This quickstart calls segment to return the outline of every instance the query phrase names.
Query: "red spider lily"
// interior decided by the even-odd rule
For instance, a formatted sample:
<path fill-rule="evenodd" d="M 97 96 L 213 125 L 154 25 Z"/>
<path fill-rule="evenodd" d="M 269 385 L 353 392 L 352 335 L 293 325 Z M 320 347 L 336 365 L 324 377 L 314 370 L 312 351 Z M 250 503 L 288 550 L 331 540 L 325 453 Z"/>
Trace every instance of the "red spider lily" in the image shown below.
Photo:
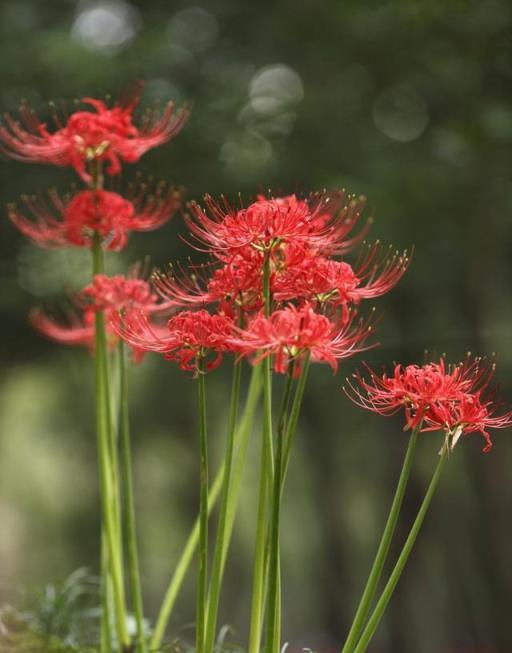
<path fill-rule="evenodd" d="M 375 244 L 367 249 L 364 255 L 359 257 L 354 269 L 349 263 L 326 258 L 321 256 L 305 256 L 297 264 L 289 266 L 280 274 L 275 275 L 273 290 L 276 299 L 284 301 L 298 297 L 319 302 L 340 305 L 352 302 L 358 304 L 361 300 L 378 297 L 388 292 L 398 283 L 408 268 L 409 260 L 407 253 L 388 252 L 380 257 L 379 252 L 379 245 Z"/>
<path fill-rule="evenodd" d="M 49 194 L 49 203 L 33 198 L 23 197 L 26 206 L 31 214 L 29 219 L 19 211 L 16 205 L 10 205 L 8 211 L 9 218 L 22 233 L 41 246 L 51 248 L 69 245 L 81 247 L 92 247 L 95 232 L 100 235 L 106 248 L 113 251 L 119 251 L 126 246 L 130 231 L 147 231 L 156 229 L 170 219 L 180 204 L 180 196 L 176 190 L 159 185 L 153 194 L 143 195 L 148 187 L 142 184 L 133 190 L 130 199 L 126 199 L 114 192 L 103 190 L 85 190 L 69 198 L 61 198 L 56 191 Z"/>
<path fill-rule="evenodd" d="M 117 320 L 121 313 L 125 316 L 134 311 L 141 312 L 148 314 L 162 313 L 170 308 L 170 304 L 160 302 L 158 296 L 147 281 L 139 277 L 139 267 L 135 266 L 130 276 L 116 275 L 110 277 L 104 274 L 95 275 L 92 283 L 87 286 L 79 293 L 77 300 L 85 309 L 89 309 L 95 312 L 100 311 L 106 311 L 110 320 Z"/>
<path fill-rule="evenodd" d="M 144 312 L 150 314 L 162 313 L 169 307 L 159 302 L 158 297 L 152 290 L 147 281 L 136 277 L 139 270 L 135 267 L 130 278 L 120 275 L 109 277 L 105 275 L 96 275 L 92 283 L 87 286 L 74 298 L 75 311 L 68 314 L 67 319 L 64 323 L 47 316 L 39 310 L 32 311 L 30 318 L 34 327 L 48 338 L 62 344 L 88 346 L 93 352 L 95 341 L 95 312 L 105 310 L 108 346 L 113 349 L 119 340 L 114 325 L 131 319 L 133 312 Z M 139 362 L 143 357 L 144 353 L 142 349 L 133 346 L 134 361 Z"/>
<path fill-rule="evenodd" d="M 365 380 L 359 372 L 353 375 L 356 383 L 349 382 L 350 391 L 344 390 L 350 399 L 360 406 L 386 416 L 395 414 L 403 408 L 405 412 L 406 428 L 416 428 L 420 426 L 422 431 L 445 430 L 452 448 L 462 433 L 481 432 L 485 437 L 487 444 L 484 451 L 488 451 L 491 445 L 486 428 L 502 428 L 512 424 L 512 412 L 498 417 L 493 417 L 496 406 L 492 398 L 484 399 L 483 394 L 488 387 L 494 372 L 494 365 L 485 365 L 480 358 L 472 360 L 468 356 L 463 363 L 447 366 L 443 358 L 437 363 L 429 363 L 422 366 L 414 365 L 395 365 L 393 376 L 388 377 L 386 373 L 380 376 L 367 367 L 371 379 Z"/>
<path fill-rule="evenodd" d="M 373 329 L 368 322 L 355 322 L 353 315 L 348 323 L 342 324 L 331 321 L 326 316 L 316 313 L 310 305 L 304 305 L 300 308 L 290 305 L 283 309 L 275 311 L 267 318 L 261 313 L 251 320 L 246 330 L 239 330 L 239 335 L 235 343 L 245 355 L 257 354 L 255 363 L 269 356 L 275 356 L 274 365 L 275 372 L 286 373 L 291 361 L 299 361 L 295 369 L 296 373 L 300 373 L 300 364 L 309 352 L 313 361 L 328 363 L 336 373 L 339 360 L 349 357 L 358 352 L 369 348 L 363 345 Z"/>
<path fill-rule="evenodd" d="M 215 271 L 208 284 L 208 291 L 215 301 L 219 301 L 222 310 L 234 313 L 239 309 L 246 313 L 260 310 L 263 305 L 263 262 L 257 252 L 257 255 L 251 260 L 241 256 L 235 256 L 231 261 Z"/>
<path fill-rule="evenodd" d="M 246 208 L 236 209 L 230 206 L 224 198 L 218 204 L 207 194 L 205 201 L 208 213 L 195 203 L 191 204 L 192 216 L 187 221 L 191 232 L 197 240 L 205 245 L 208 251 L 227 263 L 235 254 L 252 257 L 252 250 L 275 253 L 283 244 L 301 244 L 315 249 L 317 253 L 330 254 L 347 252 L 364 236 L 365 228 L 357 237 L 348 237 L 360 218 L 365 198 L 356 198 L 340 192 L 329 195 L 325 194 L 312 195 L 306 200 L 292 195 L 281 198 L 270 198 L 260 197 Z"/>
<path fill-rule="evenodd" d="M 164 300 L 175 306 L 203 306 L 209 303 L 218 303 L 218 311 L 232 315 L 236 314 L 236 309 L 247 311 L 260 310 L 262 303 L 262 260 L 251 262 L 242 257 L 235 256 L 231 262 L 218 267 L 213 264 L 200 266 L 190 266 L 187 270 L 179 269 L 177 273 L 171 268 L 168 274 L 156 273 L 154 280 L 155 289 Z"/>
<path fill-rule="evenodd" d="M 206 362 L 206 369 L 210 371 L 219 366 L 225 353 L 237 351 L 232 343 L 234 328 L 233 320 L 224 315 L 212 314 L 205 310 L 183 311 L 172 317 L 168 321 L 165 329 L 156 329 L 143 312 L 131 313 L 130 318 L 121 324 L 111 323 L 115 331 L 129 344 L 133 347 L 164 354 L 166 359 L 177 362 L 180 368 L 186 371 L 198 372 L 198 364 L 201 359 L 206 359 L 210 354 L 214 354 L 214 359 Z"/>
<path fill-rule="evenodd" d="M 444 430 L 447 436 L 447 443 L 452 451 L 461 436 L 475 432 L 479 432 L 484 438 L 486 443 L 483 450 L 486 454 L 493 447 L 490 435 L 486 429 L 493 428 L 505 428 L 512 425 L 512 410 L 500 415 L 494 414 L 498 408 L 492 396 L 485 397 L 481 390 L 474 393 L 461 393 L 457 399 L 451 402 L 436 403 L 425 415 L 425 431 Z"/>
<path fill-rule="evenodd" d="M 110 108 L 103 101 L 86 97 L 81 101 L 93 109 L 74 112 L 63 125 L 55 115 L 56 130 L 50 133 L 46 124 L 40 121 L 36 113 L 26 105 L 21 106 L 19 123 L 9 115 L 5 115 L 5 125 L 0 127 L 0 140 L 4 146 L 4 151 L 10 156 L 21 161 L 46 163 L 62 166 L 72 166 L 87 183 L 93 179 L 86 166 L 95 160 L 108 162 L 107 172 L 113 176 L 121 171 L 121 161 L 136 162 L 147 151 L 168 141 L 182 129 L 188 116 L 188 110 L 182 109 L 175 114 L 173 102 L 168 103 L 162 113 L 151 111 L 144 114 L 139 127 L 133 123 L 133 113 L 141 98 L 137 94 L 122 102 L 117 102 Z"/>
<path fill-rule="evenodd" d="M 95 348 L 95 311 L 88 309 L 81 311 L 77 308 L 74 313 L 68 313 L 66 321 L 61 321 L 47 315 L 37 308 L 30 313 L 29 319 L 33 327 L 48 339 L 61 344 L 73 346 L 86 346 L 93 355 Z M 114 350 L 120 340 L 114 328 L 107 322 L 106 326 L 107 344 L 110 351 Z M 132 346 L 132 355 L 134 363 L 140 363 L 143 359 L 146 352 L 140 348 Z"/>

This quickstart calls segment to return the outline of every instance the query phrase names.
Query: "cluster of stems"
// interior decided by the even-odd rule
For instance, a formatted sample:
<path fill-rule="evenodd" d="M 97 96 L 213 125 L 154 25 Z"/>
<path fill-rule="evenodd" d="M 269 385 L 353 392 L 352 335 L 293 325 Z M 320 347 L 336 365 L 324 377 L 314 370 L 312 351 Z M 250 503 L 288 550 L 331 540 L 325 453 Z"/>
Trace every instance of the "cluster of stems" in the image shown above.
<path fill-rule="evenodd" d="M 119 436 L 114 432 L 104 318 L 100 311 L 96 315 L 96 359 L 98 440 L 103 512 L 102 559 L 103 574 L 102 651 L 114 651 L 113 642 L 118 641 L 120 651 L 129 650 L 131 641 L 126 629 L 126 605 L 123 574 L 125 549 L 132 603 L 137 629 L 134 646 L 137 653 L 159 650 L 180 589 L 197 548 L 198 560 L 196 603 L 196 650 L 200 653 L 213 653 L 216 643 L 221 588 L 240 490 L 251 426 L 262 394 L 263 419 L 258 500 L 248 653 L 279 653 L 282 647 L 281 628 L 281 594 L 280 521 L 282 496 L 308 375 L 310 361 L 307 355 L 297 373 L 296 363 L 292 358 L 284 381 L 277 419 L 274 424 L 272 357 L 267 357 L 254 367 L 242 417 L 238 420 L 243 362 L 234 360 L 229 416 L 224 461 L 211 486 L 209 480 L 205 351 L 198 351 L 196 372 L 199 433 L 199 468 L 200 490 L 199 514 L 172 577 L 149 642 L 145 632 L 136 540 L 131 464 L 126 371 L 122 340 L 118 357 L 120 384 L 119 410 Z M 449 449 L 445 446 L 431 483 L 400 555 L 378 600 L 376 595 L 401 508 L 421 426 L 412 430 L 395 495 L 371 571 L 344 646 L 341 653 L 364 653 L 370 643 L 411 551 L 438 482 Z M 264 311 L 268 316 L 272 309 L 269 259 L 265 258 L 263 272 Z M 209 523 L 214 505 L 220 498 L 213 551 L 209 550 Z M 102 251 L 97 240 L 93 249 L 94 273 L 103 271 Z M 116 638 L 111 638 L 113 616 Z M 94 184 L 102 177 L 93 174 Z M 124 523 L 124 538 L 120 524 Z"/>
<path fill-rule="evenodd" d="M 97 311 L 95 317 L 95 352 L 96 410 L 102 517 L 101 558 L 102 562 L 101 587 L 102 604 L 101 653 L 109 653 L 117 648 L 121 651 L 129 650 L 132 642 L 127 627 L 127 608 L 125 592 L 125 567 L 128 571 L 131 599 L 136 621 L 136 634 L 135 647 L 136 653 L 146 653 L 142 596 L 138 560 L 133 492 L 126 361 L 123 340 L 119 341 L 116 359 L 119 379 L 119 396 L 116 402 L 112 390 L 104 311 Z M 104 274 L 104 256 L 99 235 L 96 231 L 92 246 L 93 275 Z M 91 190 L 102 189 L 103 177 L 100 163 L 96 161 L 92 167 Z M 114 407 L 119 411 L 116 419 Z M 115 626 L 110 622 L 113 614 Z"/>
<path fill-rule="evenodd" d="M 389 552 L 412 467 L 418 435 L 421 429 L 421 423 L 411 432 L 401 471 L 389 513 L 371 569 L 341 653 L 365 653 L 371 641 L 387 607 L 414 545 L 440 479 L 450 448 L 445 443 L 440 453 L 440 457 L 415 519 L 396 562 L 379 597 L 376 599 L 380 581 Z"/>

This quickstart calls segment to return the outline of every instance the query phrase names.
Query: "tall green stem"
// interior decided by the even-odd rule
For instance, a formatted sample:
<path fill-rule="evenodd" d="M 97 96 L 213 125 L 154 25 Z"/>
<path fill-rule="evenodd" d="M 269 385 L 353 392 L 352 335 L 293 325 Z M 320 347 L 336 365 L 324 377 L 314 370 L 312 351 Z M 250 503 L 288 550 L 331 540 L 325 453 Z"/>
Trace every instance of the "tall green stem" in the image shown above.
<path fill-rule="evenodd" d="M 199 432 L 200 456 L 200 480 L 199 535 L 199 568 L 197 586 L 196 623 L 196 653 L 203 653 L 205 641 L 205 627 L 207 592 L 208 532 L 208 452 L 206 406 L 205 383 L 205 374 L 203 357 L 200 353 L 198 357 L 198 374 L 197 378 L 198 392 Z"/>
<path fill-rule="evenodd" d="M 411 552 L 436 489 L 442 473 L 444 465 L 449 454 L 448 446 L 445 445 L 441 453 L 441 457 L 437 465 L 430 483 L 415 520 L 397 562 L 369 620 L 354 650 L 354 653 L 365 653 L 370 642 L 376 630 L 398 582 Z"/>
<path fill-rule="evenodd" d="M 308 351 L 302 366 L 302 370 L 298 380 L 288 420 L 284 441 L 283 467 L 281 483 L 283 487 L 288 469 L 294 439 L 297 427 L 305 389 L 308 377 L 311 359 Z"/>
<path fill-rule="evenodd" d="M 231 539 L 237 507 L 239 502 L 241 483 L 245 466 L 249 441 L 249 433 L 253 424 L 255 409 L 261 393 L 262 379 L 262 373 L 261 366 L 257 365 L 253 370 L 247 400 L 247 406 L 251 407 L 250 416 L 249 418 L 249 411 L 244 411 L 244 415 L 240 424 L 239 429 L 240 434 L 237 438 L 238 444 L 236 456 L 234 464 L 228 503 L 227 507 L 226 526 L 222 558 L 222 568 L 224 568 L 229 544 Z"/>
<path fill-rule="evenodd" d="M 372 567 L 345 644 L 341 653 L 352 653 L 355 647 L 369 613 L 372 601 L 375 595 L 377 588 L 388 553 L 402 504 L 413 461 L 418 436 L 421 424 L 411 432 L 398 483 L 387 520 Z"/>
<path fill-rule="evenodd" d="M 263 618 L 265 566 L 266 533 L 267 529 L 268 495 L 269 487 L 267 475 L 267 438 L 263 436 L 261 450 L 258 507 L 256 533 L 255 560 L 254 564 L 251 614 L 248 653 L 260 653 L 261 633 Z"/>
<path fill-rule="evenodd" d="M 101 573 L 100 577 L 101 581 L 100 589 L 101 595 L 101 617 L 100 640 L 100 653 L 112 653 L 111 636 L 110 611 L 111 613 L 109 591 L 108 548 L 104 526 L 102 527 L 101 544 Z"/>
<path fill-rule="evenodd" d="M 137 633 L 136 644 L 136 653 L 146 653 L 147 649 L 144 633 L 144 626 L 143 605 L 139 570 L 133 485 L 132 472 L 132 464 L 128 399 L 128 382 L 126 368 L 124 344 L 121 339 L 118 346 L 118 352 L 120 384 L 120 440 L 122 464 L 121 471 L 123 486 L 123 512 L 125 520 L 128 560 L 128 571 L 130 582 L 131 595 L 135 617 Z"/>
<path fill-rule="evenodd" d="M 266 653 L 280 653 L 280 625 L 279 621 L 280 611 L 280 581 L 279 572 L 280 568 L 279 549 L 280 511 L 282 488 L 284 441 L 286 431 L 289 405 L 293 380 L 294 363 L 292 362 L 289 367 L 278 423 L 274 469 L 269 547 L 268 594 L 268 613 Z"/>
<path fill-rule="evenodd" d="M 253 369 L 244 411 L 236 432 L 236 451 L 233 474 L 232 489 L 228 509 L 226 536 L 224 541 L 223 564 L 224 565 L 233 524 L 235 511 L 238 501 L 240 482 L 247 451 L 247 447 L 256 409 L 261 393 L 261 367 L 257 366 Z M 186 573 L 191 563 L 199 541 L 199 518 L 197 518 L 187 540 L 169 584 L 161 607 L 158 616 L 150 643 L 150 651 L 157 651 L 162 643 L 165 631 L 179 592 L 183 584 Z M 217 500 L 222 488 L 224 475 L 224 465 L 222 465 L 211 487 L 208 497 L 208 506 L 210 512 Z"/>
<path fill-rule="evenodd" d="M 229 422 L 224 465 L 224 476 L 214 556 L 213 560 L 208 600 L 208 607 L 205 638 L 205 653 L 212 653 L 215 639 L 220 592 L 222 582 L 224 545 L 226 537 L 227 515 L 231 482 L 235 435 L 240 391 L 241 371 L 241 363 L 234 363 Z"/>
<path fill-rule="evenodd" d="M 129 646 L 129 638 L 126 626 L 126 615 L 123 583 L 122 564 L 119 549 L 115 500 L 115 489 L 113 485 L 111 450 L 111 416 L 109 411 L 107 353 L 104 315 L 102 311 L 97 311 L 95 317 L 95 357 L 97 433 L 103 520 L 107 544 L 109 569 L 112 580 L 113 592 L 113 599 L 116 615 L 116 627 L 118 635 L 120 648 Z M 103 255 L 99 235 L 95 234 L 93 252 L 93 273 L 97 274 L 103 271 Z"/>
<path fill-rule="evenodd" d="M 253 585 L 248 653 L 259 653 L 260 649 L 265 597 L 265 556 L 267 540 L 268 504 L 273 480 L 272 404 L 271 359 L 267 356 L 262 362 L 263 374 L 263 429 L 260 468 L 259 493 L 256 532 L 255 557 L 253 577 Z M 267 317 L 270 313 L 271 305 L 270 282 L 270 255 L 266 252 L 263 270 L 263 284 L 264 312 Z"/>

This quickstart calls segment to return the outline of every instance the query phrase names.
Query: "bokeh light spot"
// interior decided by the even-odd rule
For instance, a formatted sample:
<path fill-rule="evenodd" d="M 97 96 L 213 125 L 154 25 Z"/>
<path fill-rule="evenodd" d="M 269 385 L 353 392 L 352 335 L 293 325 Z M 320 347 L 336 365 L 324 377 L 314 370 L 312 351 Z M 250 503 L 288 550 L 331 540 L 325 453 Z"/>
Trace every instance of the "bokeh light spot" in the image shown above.
<path fill-rule="evenodd" d="M 375 126 L 384 134 L 393 140 L 405 143 L 415 140 L 423 133 L 427 126 L 429 119 L 426 103 L 423 98 L 410 88 L 405 86 L 397 86 L 387 90 L 378 97 L 373 108 L 373 118 Z"/>
<path fill-rule="evenodd" d="M 243 174 L 254 169 L 259 169 L 265 165 L 272 159 L 273 155 L 272 147 L 268 140 L 259 134 L 248 130 L 228 138 L 222 146 L 220 152 L 220 160 L 229 171 L 234 173 Z"/>
<path fill-rule="evenodd" d="M 107 2 L 86 3 L 76 18 L 72 28 L 72 38 L 88 49 L 99 51 L 106 54 L 115 54 L 128 44 L 135 37 L 140 25 L 140 17 L 134 8 L 123 0 L 111 0 Z"/>
<path fill-rule="evenodd" d="M 250 81 L 249 89 L 250 104 L 254 111 L 265 114 L 271 114 L 278 113 L 292 105 L 302 101 L 304 94 L 303 84 L 300 75 L 289 67 L 283 64 L 276 64 L 258 70 Z"/>

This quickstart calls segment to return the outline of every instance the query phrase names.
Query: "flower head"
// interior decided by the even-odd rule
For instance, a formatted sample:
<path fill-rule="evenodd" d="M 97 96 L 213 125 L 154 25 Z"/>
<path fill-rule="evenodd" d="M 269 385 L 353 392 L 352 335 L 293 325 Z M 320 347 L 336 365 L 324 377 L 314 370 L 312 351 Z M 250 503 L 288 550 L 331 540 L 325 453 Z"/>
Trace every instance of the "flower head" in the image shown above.
<path fill-rule="evenodd" d="M 205 245 L 209 252 L 228 263 L 235 254 L 251 256 L 254 251 L 275 254 L 290 244 L 301 244 L 323 254 L 343 253 L 352 248 L 362 236 L 348 237 L 359 219 L 364 205 L 364 198 L 347 197 L 341 192 L 330 195 L 312 195 L 306 200 L 293 195 L 277 198 L 260 197 L 246 208 L 234 209 L 224 199 L 218 204 L 209 196 L 205 196 L 206 212 L 197 204 L 191 203 L 192 217 L 187 220 L 191 232 L 197 240 Z"/>
<path fill-rule="evenodd" d="M 273 354 L 275 372 L 286 373 L 291 362 L 296 362 L 295 371 L 299 374 L 301 364 L 307 355 L 311 356 L 312 361 L 328 363 L 335 372 L 337 370 L 338 360 L 349 357 L 358 352 L 368 348 L 364 344 L 373 329 L 368 322 L 355 321 L 354 316 L 346 323 L 333 322 L 324 315 L 315 312 L 309 304 L 298 308 L 291 305 L 275 311 L 267 318 L 261 313 L 255 316 L 249 323 L 247 329 L 241 330 L 236 343 L 245 355 L 256 355 L 256 362 Z"/>
<path fill-rule="evenodd" d="M 204 360 L 213 355 L 206 363 L 206 369 L 209 371 L 221 364 L 224 353 L 236 351 L 232 343 L 234 324 L 230 318 L 222 315 L 212 314 L 205 310 L 183 311 L 169 319 L 165 328 L 157 330 L 144 313 L 133 313 L 130 319 L 121 324 L 112 323 L 112 326 L 121 337 L 132 346 L 147 351 L 162 353 L 166 359 L 177 362 L 182 370 L 198 372 L 200 361 Z"/>
<path fill-rule="evenodd" d="M 5 125 L 0 126 L 0 140 L 4 146 L 4 151 L 12 157 L 23 161 L 47 163 L 62 166 L 72 166 L 87 183 L 92 179 L 87 166 L 94 160 L 108 163 L 107 172 L 113 176 L 121 171 L 121 161 L 136 162 L 148 150 L 166 142 L 179 132 L 185 124 L 188 114 L 187 109 L 174 113 L 174 104 L 169 102 L 161 114 L 156 111 L 145 113 L 138 127 L 133 120 L 133 114 L 141 95 L 137 92 L 123 101 L 117 102 L 111 107 L 101 100 L 86 97 L 81 102 L 91 109 L 73 112 L 64 124 L 55 116 L 56 129 L 50 133 L 46 124 L 40 121 L 36 113 L 23 104 L 20 110 L 20 122 L 9 115 L 5 116 Z"/>
<path fill-rule="evenodd" d="M 403 409 L 405 413 L 406 428 L 419 428 L 423 431 L 444 430 L 451 449 L 463 433 L 480 432 L 486 440 L 485 452 L 490 449 L 491 443 L 487 428 L 502 428 L 512 424 L 512 411 L 499 416 L 494 415 L 497 408 L 493 395 L 488 390 L 494 371 L 494 365 L 487 365 L 479 358 L 471 360 L 468 356 L 464 362 L 457 365 L 447 365 L 442 357 L 438 363 L 429 363 L 422 365 L 396 365 L 392 377 L 385 374 L 379 375 L 367 366 L 369 381 L 359 373 L 354 374 L 354 382 L 349 382 L 349 390 L 345 393 L 358 405 L 382 415 L 391 415 Z"/>
<path fill-rule="evenodd" d="M 132 188 L 128 200 L 114 192 L 103 190 L 84 190 L 69 198 L 61 198 L 57 192 L 50 192 L 49 202 L 27 197 L 23 198 L 25 204 L 31 217 L 27 217 L 14 205 L 10 205 L 8 211 L 9 218 L 21 232 L 39 245 L 50 248 L 69 245 L 91 248 L 95 233 L 99 234 L 105 247 L 110 250 L 119 251 L 126 246 L 130 231 L 147 231 L 156 229 L 170 219 L 179 206 L 180 200 L 179 193 L 174 189 L 159 185 L 153 193 L 144 194 L 149 189 L 144 184 Z"/>
<path fill-rule="evenodd" d="M 87 285 L 79 294 L 76 299 L 83 308 L 94 312 L 105 311 L 110 322 L 128 318 L 132 312 L 142 312 L 153 315 L 157 313 L 161 314 L 170 308 L 169 304 L 160 302 L 158 296 L 148 282 L 139 276 L 139 267 L 135 266 L 129 276 L 120 275 L 108 276 L 104 274 L 95 275 L 91 284 Z"/>
<path fill-rule="evenodd" d="M 487 453 L 493 446 L 488 429 L 505 428 L 512 425 L 512 410 L 499 415 L 495 414 L 499 406 L 495 401 L 493 392 L 487 392 L 483 389 L 472 393 L 461 393 L 456 400 L 433 405 L 425 416 L 425 431 L 432 430 L 444 430 L 446 434 L 446 443 L 452 450 L 462 435 L 479 432 L 485 440 L 484 452 Z"/>
<path fill-rule="evenodd" d="M 409 262 L 408 254 L 388 251 L 383 255 L 379 255 L 379 246 L 376 244 L 365 249 L 364 253 L 353 266 L 347 262 L 321 256 L 304 256 L 292 265 L 285 266 L 282 272 L 274 277 L 273 289 L 276 299 L 285 301 L 298 297 L 310 301 L 337 306 L 351 303 L 358 304 L 361 300 L 379 297 L 387 292 L 397 284 L 407 269 Z"/>
<path fill-rule="evenodd" d="M 159 298 L 153 291 L 147 281 L 137 277 L 139 271 L 136 266 L 129 277 L 118 275 L 111 277 L 102 274 L 95 276 L 92 282 L 73 298 L 74 310 L 67 313 L 65 321 L 61 321 L 47 315 L 38 309 L 31 312 L 30 319 L 33 326 L 46 337 L 61 344 L 86 346 L 93 352 L 95 343 L 95 314 L 99 311 L 105 311 L 106 321 L 107 342 L 110 348 L 114 348 L 118 341 L 117 331 L 122 323 L 132 321 L 134 313 L 160 314 L 168 309 L 167 305 L 159 302 Z M 141 348 L 133 346 L 134 361 L 139 362 L 143 357 L 144 352 Z"/>
<path fill-rule="evenodd" d="M 261 309 L 262 303 L 262 267 L 260 261 L 250 261 L 243 257 L 235 256 L 231 262 L 219 266 L 218 261 L 204 265 L 190 265 L 187 269 L 171 267 L 166 274 L 160 272 L 155 273 L 154 282 L 155 289 L 163 299 L 173 305 L 181 307 L 190 306 L 204 306 L 211 303 L 216 303 L 218 312 L 234 316 L 240 311 L 247 312 Z"/>

